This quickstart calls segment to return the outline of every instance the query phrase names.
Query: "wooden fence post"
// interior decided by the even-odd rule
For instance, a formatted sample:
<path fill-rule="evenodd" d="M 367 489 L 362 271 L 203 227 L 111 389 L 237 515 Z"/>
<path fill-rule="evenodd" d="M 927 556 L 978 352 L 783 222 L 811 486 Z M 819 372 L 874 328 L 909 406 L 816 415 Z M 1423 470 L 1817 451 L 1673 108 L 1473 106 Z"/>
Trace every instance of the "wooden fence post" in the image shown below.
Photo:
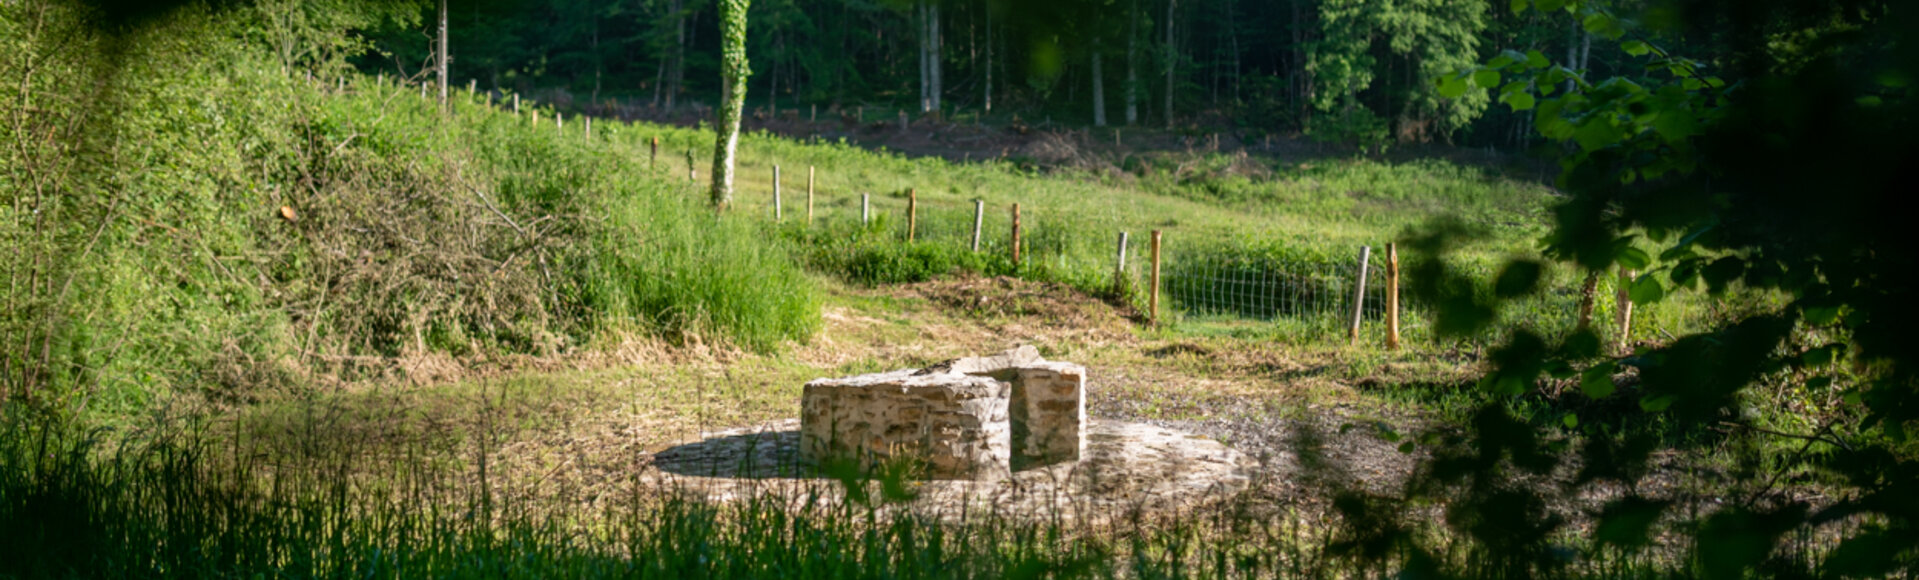
<path fill-rule="evenodd" d="M 899 128 L 901 132 L 905 132 L 909 127 L 909 120 L 907 112 L 904 110 L 900 110 L 898 116 Z"/>
<path fill-rule="evenodd" d="M 812 224 L 814 212 L 814 197 L 815 175 L 815 170 L 814 166 L 809 166 L 809 171 L 807 185 L 807 221 L 809 225 Z"/>
<path fill-rule="evenodd" d="M 809 112 L 809 123 L 817 122 L 817 104 L 811 104 Z"/>
<path fill-rule="evenodd" d="M 556 132 L 563 131 L 563 114 L 557 111 L 556 111 L 555 115 L 556 125 Z"/>
<path fill-rule="evenodd" d="M 1387 305 L 1387 328 L 1388 332 L 1386 342 L 1389 349 L 1398 349 L 1400 344 L 1399 293 L 1399 263 L 1396 250 L 1396 244 L 1389 243 L 1387 247 Z"/>
<path fill-rule="evenodd" d="M 916 228 L 916 214 L 917 204 L 916 189 L 909 188 L 909 202 L 907 210 L 908 218 L 908 241 L 911 242 L 915 240 Z"/>
<path fill-rule="evenodd" d="M 592 136 L 592 117 L 589 116 L 585 117 L 583 137 L 588 140 L 590 140 Z"/>
<path fill-rule="evenodd" d="M 1359 263 L 1355 286 L 1355 294 L 1353 302 L 1354 308 L 1349 329 L 1349 344 L 1356 346 L 1363 313 L 1364 294 L 1370 254 L 1370 246 L 1362 246 L 1360 254 Z"/>
<path fill-rule="evenodd" d="M 651 139 L 649 163 L 649 170 L 655 169 L 657 164 L 657 160 L 659 148 L 659 140 L 658 136 L 653 136 Z"/>
<path fill-rule="evenodd" d="M 1622 355 L 1630 354 L 1631 348 L 1630 334 L 1633 305 L 1629 292 L 1629 288 L 1635 277 L 1635 271 L 1628 269 L 1621 269 L 1616 292 L 1616 298 L 1617 308 L 1615 312 L 1617 331 L 1615 350 Z"/>
<path fill-rule="evenodd" d="M 1162 234 L 1160 230 L 1151 231 L 1150 250 L 1151 272 L 1150 280 L 1148 325 L 1157 326 L 1160 288 L 1160 274 Z"/>
<path fill-rule="evenodd" d="M 984 201 L 976 198 L 975 203 L 975 222 L 973 228 L 971 243 L 971 251 L 977 253 L 980 246 L 983 222 Z"/>
<path fill-rule="evenodd" d="M 773 165 L 773 204 L 776 223 L 783 221 L 783 208 L 781 186 L 781 172 L 779 164 Z"/>
<path fill-rule="evenodd" d="M 1017 202 L 1012 205 L 1012 224 L 1011 231 L 1012 237 L 1012 258 L 1014 267 L 1017 269 L 1021 261 L 1021 225 L 1020 206 Z"/>
<path fill-rule="evenodd" d="M 862 225 L 870 224 L 870 193 L 861 193 L 861 215 Z"/>
<path fill-rule="evenodd" d="M 1114 278 L 1114 295 L 1124 295 L 1126 287 L 1125 280 L 1125 267 L 1129 233 L 1124 231 L 1119 233 Z"/>

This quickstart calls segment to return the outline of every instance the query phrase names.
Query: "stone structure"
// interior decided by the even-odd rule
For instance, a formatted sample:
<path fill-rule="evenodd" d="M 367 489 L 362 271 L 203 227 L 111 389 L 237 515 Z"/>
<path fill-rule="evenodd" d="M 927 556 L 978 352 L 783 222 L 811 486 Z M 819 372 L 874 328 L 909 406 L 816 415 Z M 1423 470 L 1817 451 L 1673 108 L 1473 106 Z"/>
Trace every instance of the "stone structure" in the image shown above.
<path fill-rule="evenodd" d="M 836 460 L 855 460 L 866 470 L 891 460 L 908 458 L 922 463 L 926 478 L 998 480 L 1017 470 L 1079 460 L 1085 447 L 1084 368 L 1075 364 L 1044 361 L 1033 347 L 1025 346 L 988 357 L 954 359 L 925 368 L 808 382 L 802 396 L 800 452 L 803 460 L 819 465 Z"/>

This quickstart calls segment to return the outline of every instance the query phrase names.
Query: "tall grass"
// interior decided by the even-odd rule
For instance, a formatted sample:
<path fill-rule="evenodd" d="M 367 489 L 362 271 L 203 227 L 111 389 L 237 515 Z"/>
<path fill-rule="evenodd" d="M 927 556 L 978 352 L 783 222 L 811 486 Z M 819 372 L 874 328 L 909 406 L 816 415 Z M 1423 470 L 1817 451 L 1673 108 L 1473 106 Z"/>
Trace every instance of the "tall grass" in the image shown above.
<path fill-rule="evenodd" d="M 161 18 L 106 25 L 86 2 L 0 4 L 0 82 L 22 89 L 0 96 L 0 129 L 11 146 L 0 154 L 0 235 L 6 294 L 0 297 L 0 342 L 20 346 L 0 352 L 0 397 L 33 397 L 65 407 L 131 414 L 169 390 L 199 392 L 232 402 L 324 382 L 386 376 L 406 357 L 561 353 L 629 333 L 692 337 L 766 351 L 809 337 L 819 323 L 817 292 L 788 253 L 747 219 L 717 218 L 631 150 L 630 129 L 603 123 L 589 139 L 575 122 L 559 133 L 546 110 L 541 125 L 460 91 L 445 112 L 409 85 L 346 73 L 337 61 L 278 61 L 267 48 L 280 29 L 260 25 L 309 8 L 292 2 L 214 9 L 188 6 Z M 313 29 L 290 42 L 348 35 L 346 30 Z"/>

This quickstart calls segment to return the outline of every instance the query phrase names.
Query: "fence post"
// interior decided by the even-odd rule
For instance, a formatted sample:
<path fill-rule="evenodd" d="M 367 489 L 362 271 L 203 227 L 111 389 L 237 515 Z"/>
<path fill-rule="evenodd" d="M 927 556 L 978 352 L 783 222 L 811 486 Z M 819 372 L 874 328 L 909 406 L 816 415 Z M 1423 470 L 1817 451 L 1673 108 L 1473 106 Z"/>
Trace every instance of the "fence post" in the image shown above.
<path fill-rule="evenodd" d="M 1621 269 L 1619 276 L 1619 281 L 1616 291 L 1617 308 L 1615 313 L 1616 323 L 1618 328 L 1615 350 L 1622 354 L 1630 354 L 1630 333 L 1633 305 L 1629 291 L 1629 287 L 1635 276 L 1635 271 L 1628 269 Z"/>
<path fill-rule="evenodd" d="M 909 120 L 907 112 L 904 109 L 899 112 L 899 128 L 901 132 L 905 132 L 909 127 Z"/>
<path fill-rule="evenodd" d="M 513 105 L 513 112 L 517 117 L 520 113 L 520 94 L 514 93 L 512 101 Z"/>
<path fill-rule="evenodd" d="M 592 136 L 592 117 L 588 116 L 585 118 L 583 138 L 590 140 Z"/>
<path fill-rule="evenodd" d="M 861 215 L 862 225 L 866 225 L 870 223 L 870 193 L 861 193 Z"/>
<path fill-rule="evenodd" d="M 1119 233 L 1117 250 L 1116 265 L 1114 276 L 1114 295 L 1125 295 L 1125 267 L 1129 233 L 1124 231 Z"/>
<path fill-rule="evenodd" d="M 776 223 L 783 221 L 783 208 L 781 186 L 781 172 L 779 164 L 773 165 L 773 203 Z"/>
<path fill-rule="evenodd" d="M 556 111 L 555 115 L 556 123 L 556 132 L 563 131 L 563 114 Z"/>
<path fill-rule="evenodd" d="M 1149 299 L 1149 306 L 1148 325 L 1157 326 L 1160 288 L 1160 274 L 1162 234 L 1160 230 L 1152 230 L 1151 235 L 1150 251 L 1151 269 Z"/>
<path fill-rule="evenodd" d="M 1387 247 L 1387 328 L 1388 332 L 1386 342 L 1388 349 L 1398 350 L 1400 341 L 1399 298 L 1399 263 L 1396 250 L 1396 244 L 1390 242 Z"/>
<path fill-rule="evenodd" d="M 469 84 L 468 89 L 469 95 L 477 94 L 477 79 L 469 79 Z"/>
<path fill-rule="evenodd" d="M 908 242 L 914 241 L 916 232 L 916 208 L 917 204 L 916 189 L 909 188 L 909 202 L 907 211 L 908 215 Z"/>
<path fill-rule="evenodd" d="M 814 166 L 809 166 L 809 172 L 807 184 L 807 221 L 809 225 L 812 223 L 814 212 L 814 196 L 815 170 Z"/>
<path fill-rule="evenodd" d="M 983 221 L 983 212 L 984 204 L 983 200 L 975 199 L 975 222 L 973 228 L 971 244 L 971 251 L 977 253 L 979 250 L 980 245 Z"/>
<path fill-rule="evenodd" d="M 1017 202 L 1012 205 L 1012 225 L 1011 229 L 1012 239 L 1012 258 L 1014 267 L 1017 269 L 1021 261 L 1021 231 L 1020 206 Z"/>
<path fill-rule="evenodd" d="M 1358 270 L 1355 287 L 1355 294 L 1353 302 L 1354 309 L 1349 328 L 1349 344 L 1356 346 L 1363 313 L 1364 294 L 1370 254 L 1370 246 L 1362 246 L 1360 254 Z"/>
<path fill-rule="evenodd" d="M 817 104 L 813 104 L 810 106 L 809 117 L 809 123 L 813 123 L 817 122 Z"/>
<path fill-rule="evenodd" d="M 659 146 L 659 140 L 658 136 L 651 137 L 649 164 L 649 170 L 656 169 L 657 161 Z"/>

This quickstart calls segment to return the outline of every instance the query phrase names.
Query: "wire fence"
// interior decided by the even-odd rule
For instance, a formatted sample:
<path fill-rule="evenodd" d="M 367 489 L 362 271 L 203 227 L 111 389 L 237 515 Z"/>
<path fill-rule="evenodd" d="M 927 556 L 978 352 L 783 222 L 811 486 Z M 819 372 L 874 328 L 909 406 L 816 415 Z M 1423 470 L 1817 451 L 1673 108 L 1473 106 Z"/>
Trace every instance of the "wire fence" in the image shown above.
<path fill-rule="evenodd" d="M 1128 298 L 1155 322 L 1189 323 L 1272 324 L 1276 335 L 1299 341 L 1347 341 L 1355 331 L 1361 343 L 1380 344 L 1387 342 L 1387 319 L 1396 313 L 1401 341 L 1433 340 L 1439 323 L 1438 306 L 1409 291 L 1421 281 L 1403 263 L 1395 294 L 1385 243 L 1371 245 L 1361 284 L 1361 247 L 1324 248 L 1203 230 L 1168 230 L 1160 250 L 1158 287 L 1151 285 L 1150 231 L 1129 231 L 1123 250 L 1118 242 L 1123 230 L 1112 223 L 1151 223 L 1140 216 L 1106 219 L 1026 206 L 1015 210 L 1012 204 L 990 204 L 944 196 L 921 197 L 910 190 L 862 193 L 815 192 L 810 214 L 805 190 L 787 183 L 777 213 L 770 195 L 746 205 L 769 219 L 782 214 L 785 222 L 814 224 L 810 229 L 879 240 L 903 261 L 944 257 L 952 264 L 1000 264 L 1019 277 L 1062 282 L 1103 296 Z M 1718 314 L 1714 304 L 1631 309 L 1618 289 L 1624 285 L 1615 275 L 1599 276 L 1585 305 L 1592 325 L 1610 343 L 1621 345 L 1699 326 Z M 1536 292 L 1504 302 L 1495 322 L 1469 341 L 1488 345 L 1508 330 L 1524 327 L 1549 337 L 1562 337 L 1576 329 L 1585 292 L 1581 273 L 1548 268 Z M 1463 266 L 1481 292 L 1489 292 L 1497 259 Z M 843 240 L 801 237 L 818 244 L 836 244 Z M 969 261 L 950 258 L 961 254 L 989 258 Z"/>

